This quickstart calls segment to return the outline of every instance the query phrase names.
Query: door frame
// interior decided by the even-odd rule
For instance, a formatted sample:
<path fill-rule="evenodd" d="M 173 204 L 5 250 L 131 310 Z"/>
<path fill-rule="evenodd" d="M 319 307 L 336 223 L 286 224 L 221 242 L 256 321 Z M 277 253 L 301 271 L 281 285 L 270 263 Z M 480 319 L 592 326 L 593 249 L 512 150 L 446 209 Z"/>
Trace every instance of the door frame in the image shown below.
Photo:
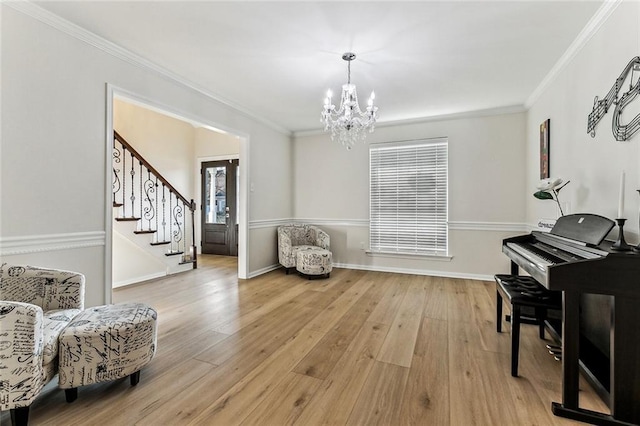
<path fill-rule="evenodd" d="M 238 279 L 249 279 L 249 256 L 248 233 L 249 203 L 250 135 L 241 131 L 168 105 L 158 101 L 122 88 L 110 83 L 105 83 L 106 100 L 105 151 L 105 239 L 104 300 L 106 305 L 112 302 L 112 265 L 113 261 L 112 252 L 113 215 L 112 172 L 113 139 L 113 110 L 114 98 L 119 98 L 142 107 L 197 125 L 209 128 L 216 131 L 229 133 L 238 137 L 240 146 L 238 158 L 243 165 L 240 170 L 240 184 L 239 199 L 240 207 L 238 225 Z"/>

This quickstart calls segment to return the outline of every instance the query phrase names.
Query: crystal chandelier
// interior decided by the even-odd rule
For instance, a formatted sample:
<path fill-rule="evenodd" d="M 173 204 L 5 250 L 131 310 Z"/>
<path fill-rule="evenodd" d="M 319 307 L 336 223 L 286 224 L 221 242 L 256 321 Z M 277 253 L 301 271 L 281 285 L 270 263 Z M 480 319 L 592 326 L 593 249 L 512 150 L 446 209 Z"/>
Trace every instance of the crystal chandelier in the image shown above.
<path fill-rule="evenodd" d="M 348 82 L 342 86 L 342 93 L 340 107 L 337 111 L 335 107 L 332 103 L 332 93 L 330 89 L 327 93 L 327 96 L 324 102 L 321 121 L 324 123 L 325 131 L 331 130 L 331 136 L 332 140 L 337 140 L 348 149 L 351 149 L 355 142 L 359 140 L 364 141 L 366 134 L 365 130 L 369 128 L 369 132 L 373 132 L 377 116 L 378 107 L 374 105 L 375 93 L 372 92 L 367 104 L 366 111 L 362 112 L 359 106 L 355 84 L 351 84 L 350 77 L 351 72 L 350 67 L 351 61 L 357 57 L 354 53 L 348 52 L 342 55 L 342 59 L 348 62 Z"/>

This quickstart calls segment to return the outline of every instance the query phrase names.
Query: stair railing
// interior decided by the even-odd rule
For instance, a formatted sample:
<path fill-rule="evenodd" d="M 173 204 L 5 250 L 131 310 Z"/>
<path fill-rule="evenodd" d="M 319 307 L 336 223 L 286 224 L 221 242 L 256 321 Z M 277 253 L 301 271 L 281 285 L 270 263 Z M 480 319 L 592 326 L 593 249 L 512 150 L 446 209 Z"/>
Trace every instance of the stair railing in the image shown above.
<path fill-rule="evenodd" d="M 121 213 L 115 221 L 136 221 L 138 225 L 135 234 L 153 234 L 151 245 L 168 245 L 166 256 L 181 255 L 181 263 L 193 263 L 193 267 L 197 269 L 197 252 L 195 242 L 195 213 L 196 205 L 193 199 L 189 200 L 178 191 L 114 129 L 113 166 L 113 206 L 121 208 Z M 190 235 L 186 230 L 190 218 Z M 191 214 L 186 214 L 187 209 Z"/>

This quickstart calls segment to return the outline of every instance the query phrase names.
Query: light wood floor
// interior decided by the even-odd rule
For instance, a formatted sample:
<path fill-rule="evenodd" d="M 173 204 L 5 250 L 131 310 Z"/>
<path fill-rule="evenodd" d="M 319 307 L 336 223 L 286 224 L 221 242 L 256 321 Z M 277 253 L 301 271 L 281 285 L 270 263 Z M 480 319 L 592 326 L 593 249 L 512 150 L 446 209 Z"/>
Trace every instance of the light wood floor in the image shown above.
<path fill-rule="evenodd" d="M 65 403 L 64 392 L 55 388 L 55 378 L 31 407 L 31 425 L 282 425 L 286 424 L 375 425 L 536 425 L 573 424 L 550 413 L 551 401 L 560 401 L 561 366 L 548 355 L 535 326 L 522 326 L 520 378 L 510 377 L 510 340 L 508 322 L 500 335 L 495 330 L 495 285 L 490 282 L 335 269 L 328 280 L 309 280 L 278 270 L 250 280 L 237 280 L 235 258 L 202 256 L 198 270 L 115 290 L 113 302 L 140 301 L 153 305 L 159 312 L 158 352 L 152 362 L 142 370 L 140 385 L 130 388 L 128 379 L 82 387 L 74 404 Z M 581 406 L 606 412 L 606 407 L 585 383 L 581 395 Z M 0 418 L 3 425 L 9 423 L 6 411 Z"/>

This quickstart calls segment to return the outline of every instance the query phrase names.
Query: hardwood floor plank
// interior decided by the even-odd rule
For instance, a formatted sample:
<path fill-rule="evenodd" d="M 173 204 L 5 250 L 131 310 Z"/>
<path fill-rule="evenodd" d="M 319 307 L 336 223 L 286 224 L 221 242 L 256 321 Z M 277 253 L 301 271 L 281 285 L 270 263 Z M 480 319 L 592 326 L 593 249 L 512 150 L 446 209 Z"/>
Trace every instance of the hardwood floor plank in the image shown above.
<path fill-rule="evenodd" d="M 397 419 L 399 424 L 409 425 L 450 424 L 449 413 L 449 384 L 448 339 L 448 323 L 444 321 L 425 317 L 422 321 L 406 386 L 402 400 L 399 418 Z"/>
<path fill-rule="evenodd" d="M 384 343 L 378 355 L 377 360 L 383 362 L 390 363 L 404 367 L 410 367 L 413 356 L 413 352 L 422 318 L 423 310 L 427 291 L 424 286 L 425 278 L 420 276 L 407 276 L 402 280 L 408 287 L 407 292 L 404 297 Z"/>
<path fill-rule="evenodd" d="M 291 370 L 296 363 L 321 339 L 322 333 L 306 329 L 302 329 L 289 339 L 276 351 L 211 404 L 189 423 L 195 425 L 219 424 L 223 425 L 242 422 L 260 403 L 263 399 L 271 393 Z"/>
<path fill-rule="evenodd" d="M 374 282 L 363 295 L 345 314 L 332 329 L 325 334 L 323 338 L 309 354 L 295 367 L 294 372 L 322 379 L 327 377 L 337 362 L 341 358 L 351 342 L 378 303 L 384 292 L 383 282 Z"/>
<path fill-rule="evenodd" d="M 388 325 L 366 322 L 362 327 L 334 368 L 313 397 L 296 423 L 300 425 L 337 425 L 346 424 L 363 386 L 375 362 L 375 358 L 388 331 Z"/>
<path fill-rule="evenodd" d="M 405 296 L 408 289 L 408 286 L 401 284 L 402 275 L 398 274 L 390 276 L 381 275 L 380 278 L 385 280 L 386 287 L 389 287 L 376 308 L 372 313 L 369 320 L 376 323 L 391 325 L 395 318 L 401 303 Z"/>
<path fill-rule="evenodd" d="M 319 315 L 309 324 L 304 327 L 319 331 L 327 332 L 333 328 L 340 319 L 366 292 L 373 284 L 373 281 L 364 279 L 361 274 L 359 278 L 354 285 L 343 293 L 332 303 L 325 309 L 321 311 Z"/>
<path fill-rule="evenodd" d="M 448 279 L 441 277 L 427 277 L 429 284 L 426 288 L 427 294 L 425 300 L 424 316 L 430 318 L 442 320 L 447 320 L 448 316 L 447 293 L 449 289 L 445 287 L 448 283 Z"/>
<path fill-rule="evenodd" d="M 290 372 L 286 374 L 281 382 L 275 386 L 272 392 L 267 396 L 260 403 L 241 424 L 245 425 L 263 426 L 266 418 L 272 425 L 290 425 L 294 424 L 319 388 L 323 381 L 308 376 Z"/>
<path fill-rule="evenodd" d="M 351 425 L 386 425 L 399 424 L 400 408 L 409 373 L 408 368 L 392 364 L 376 361 L 371 370 L 347 423 Z"/>

